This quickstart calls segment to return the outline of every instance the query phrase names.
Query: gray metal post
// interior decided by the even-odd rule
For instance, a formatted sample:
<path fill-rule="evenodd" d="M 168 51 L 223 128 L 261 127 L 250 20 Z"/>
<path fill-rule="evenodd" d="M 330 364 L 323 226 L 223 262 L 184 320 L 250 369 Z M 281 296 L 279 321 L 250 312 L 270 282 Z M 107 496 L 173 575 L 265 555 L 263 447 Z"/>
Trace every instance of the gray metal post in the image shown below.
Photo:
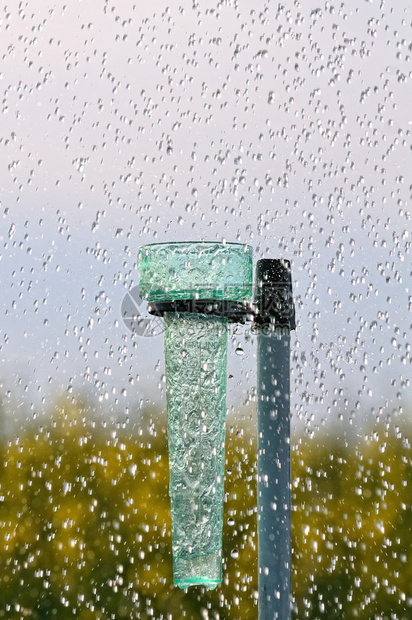
<path fill-rule="evenodd" d="M 258 309 L 258 347 L 257 370 L 258 392 L 258 560 L 259 620 L 289 620 L 291 616 L 291 476 L 290 453 L 290 332 L 295 326 L 291 285 L 290 268 L 288 261 L 265 259 L 257 263 L 257 288 L 256 301 Z"/>

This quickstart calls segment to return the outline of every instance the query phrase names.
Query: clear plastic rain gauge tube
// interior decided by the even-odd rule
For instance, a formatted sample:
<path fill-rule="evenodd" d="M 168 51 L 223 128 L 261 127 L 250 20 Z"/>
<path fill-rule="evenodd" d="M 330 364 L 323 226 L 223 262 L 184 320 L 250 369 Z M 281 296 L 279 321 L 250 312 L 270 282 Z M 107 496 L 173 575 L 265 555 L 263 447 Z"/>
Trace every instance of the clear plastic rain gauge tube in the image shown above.
<path fill-rule="evenodd" d="M 149 310 L 164 317 L 166 381 L 170 478 L 169 492 L 171 497 L 174 583 L 182 588 L 194 585 L 203 585 L 211 589 L 222 581 L 222 548 L 225 418 L 228 321 L 243 320 L 247 303 L 252 294 L 252 248 L 243 244 L 207 242 L 177 242 L 152 244 L 141 247 L 139 253 L 140 295 L 149 302 Z"/>

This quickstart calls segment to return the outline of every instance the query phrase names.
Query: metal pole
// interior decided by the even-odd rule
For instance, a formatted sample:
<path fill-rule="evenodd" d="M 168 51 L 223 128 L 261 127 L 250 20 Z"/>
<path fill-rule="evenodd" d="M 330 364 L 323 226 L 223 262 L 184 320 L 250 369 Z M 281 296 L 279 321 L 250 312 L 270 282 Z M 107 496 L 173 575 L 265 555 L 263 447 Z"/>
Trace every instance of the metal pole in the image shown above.
<path fill-rule="evenodd" d="M 291 616 L 291 476 L 290 453 L 290 330 L 295 328 L 291 283 L 290 265 L 288 261 L 265 259 L 257 262 L 256 280 L 257 284 L 256 301 L 258 309 L 258 346 L 257 369 L 258 391 L 258 560 L 259 620 L 289 620 Z"/>

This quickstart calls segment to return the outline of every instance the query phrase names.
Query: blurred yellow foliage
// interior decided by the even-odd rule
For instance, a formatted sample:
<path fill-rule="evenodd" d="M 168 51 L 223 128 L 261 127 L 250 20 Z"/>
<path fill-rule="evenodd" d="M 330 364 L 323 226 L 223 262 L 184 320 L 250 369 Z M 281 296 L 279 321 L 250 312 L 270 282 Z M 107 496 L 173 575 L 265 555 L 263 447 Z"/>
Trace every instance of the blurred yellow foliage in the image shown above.
<path fill-rule="evenodd" d="M 184 592 L 173 586 L 167 445 L 164 416 L 156 412 L 157 424 L 143 425 L 141 432 L 98 431 L 88 418 L 85 403 L 58 401 L 50 425 L 13 438 L 3 445 L 0 473 L 0 618 L 11 619 L 79 618 L 83 620 L 133 618 L 206 618 L 247 620 L 257 618 L 256 446 L 255 437 L 248 432 L 227 431 L 227 452 L 223 554 L 224 581 L 213 593 L 196 586 Z M 383 428 L 349 448 L 308 439 L 298 441 L 293 449 L 293 583 L 295 619 L 407 619 L 412 617 L 411 496 L 412 474 L 411 453 L 406 431 L 395 434 Z"/>

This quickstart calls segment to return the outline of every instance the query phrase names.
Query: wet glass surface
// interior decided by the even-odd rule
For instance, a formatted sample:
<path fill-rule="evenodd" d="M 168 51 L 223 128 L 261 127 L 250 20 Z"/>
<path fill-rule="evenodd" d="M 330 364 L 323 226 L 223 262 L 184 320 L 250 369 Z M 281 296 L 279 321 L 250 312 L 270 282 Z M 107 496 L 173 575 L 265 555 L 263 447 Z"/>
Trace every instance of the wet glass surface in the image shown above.
<path fill-rule="evenodd" d="M 0 618 L 257 618 L 256 377 L 256 335 L 249 324 L 229 326 L 223 531 L 223 581 L 213 592 L 199 586 L 183 591 L 173 585 L 163 320 L 149 315 L 139 295 L 138 249 L 150 243 L 202 241 L 251 245 L 254 258 L 283 258 L 291 260 L 297 331 L 291 333 L 292 491 L 292 618 L 405 619 L 411 615 L 411 460 L 410 121 L 411 80 L 410 5 L 406 0 L 280 4 L 258 0 L 251 5 L 234 0 L 179 3 L 75 1 L 61 5 L 29 0 L 3 6 L 0 17 L 2 49 L 0 135 L 1 180 L 0 463 Z"/>

